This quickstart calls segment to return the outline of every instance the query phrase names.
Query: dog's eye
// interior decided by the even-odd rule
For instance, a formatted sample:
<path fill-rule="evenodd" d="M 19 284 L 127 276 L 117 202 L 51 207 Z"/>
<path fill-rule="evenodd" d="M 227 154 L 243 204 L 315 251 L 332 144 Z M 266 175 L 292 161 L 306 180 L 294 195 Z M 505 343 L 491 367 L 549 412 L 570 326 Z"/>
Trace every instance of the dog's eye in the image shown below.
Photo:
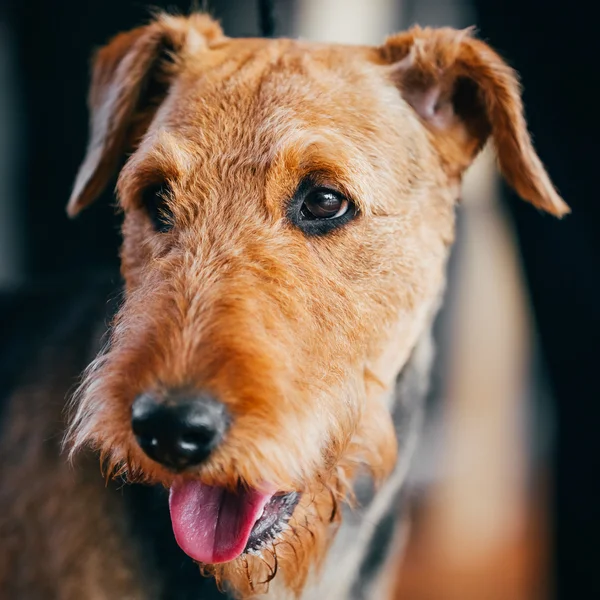
<path fill-rule="evenodd" d="M 306 178 L 299 186 L 290 202 L 288 209 L 288 220 L 307 235 L 314 236 L 324 235 L 343 226 L 355 217 L 358 211 L 353 201 L 338 190 L 316 185 L 311 178 Z"/>
<path fill-rule="evenodd" d="M 167 184 L 158 184 L 150 187 L 145 190 L 142 195 L 142 203 L 150 219 L 155 230 L 160 233 L 165 233 L 171 230 L 173 226 L 173 215 L 168 205 L 167 199 L 169 194 L 169 190 Z"/>
<path fill-rule="evenodd" d="M 339 193 L 335 191 L 324 188 L 318 188 L 308 193 L 304 200 L 301 210 L 301 218 L 306 220 L 323 219 L 333 219 L 341 217 L 349 210 L 350 206 L 349 200 Z"/>

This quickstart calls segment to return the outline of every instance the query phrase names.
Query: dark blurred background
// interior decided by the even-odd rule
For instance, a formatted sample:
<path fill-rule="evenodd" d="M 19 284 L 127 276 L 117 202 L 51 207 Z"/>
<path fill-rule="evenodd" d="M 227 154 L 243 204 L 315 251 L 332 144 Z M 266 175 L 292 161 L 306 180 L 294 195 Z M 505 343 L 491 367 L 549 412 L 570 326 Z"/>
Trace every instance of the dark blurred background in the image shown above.
<path fill-rule="evenodd" d="M 412 477 L 416 493 L 414 533 L 399 581 L 399 597 L 407 599 L 514 600 L 600 598 L 597 561 L 600 536 L 600 493 L 596 480 L 600 459 L 600 407 L 595 376 L 600 336 L 599 299 L 600 247 L 597 169 L 599 129 L 595 93 L 598 87 L 599 37 L 591 3 L 546 0 L 275 0 L 276 34 L 344 42 L 379 43 L 385 35 L 413 24 L 472 26 L 522 74 L 527 116 L 539 154 L 573 213 L 561 223 L 518 201 L 498 182 L 490 152 L 483 155 L 469 175 L 460 212 L 458 245 L 453 257 L 448 303 L 439 325 L 440 353 L 429 421 Z M 18 320 L 40 318 L 47 307 L 35 303 L 26 309 L 11 292 L 26 282 L 44 282 L 52 288 L 67 285 L 87 273 L 117 268 L 118 222 L 110 193 L 72 223 L 63 211 L 87 141 L 86 99 L 91 52 L 116 33 L 146 21 L 150 12 L 145 2 L 124 0 L 0 0 L 0 322 L 6 354 L 18 335 Z M 204 5 L 233 37 L 258 34 L 257 2 L 249 0 L 211 0 Z M 151 7 L 188 12 L 191 2 L 153 1 Z"/>

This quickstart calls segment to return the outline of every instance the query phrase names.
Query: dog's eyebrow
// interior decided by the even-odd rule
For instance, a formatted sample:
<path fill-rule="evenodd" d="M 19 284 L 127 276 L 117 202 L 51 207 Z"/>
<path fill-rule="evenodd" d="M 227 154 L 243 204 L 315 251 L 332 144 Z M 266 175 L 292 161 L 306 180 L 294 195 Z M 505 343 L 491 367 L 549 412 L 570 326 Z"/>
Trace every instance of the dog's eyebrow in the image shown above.
<path fill-rule="evenodd" d="M 361 212 L 368 214 L 375 202 L 372 190 L 376 189 L 374 179 L 377 175 L 367 156 L 362 152 L 347 138 L 335 130 L 327 129 L 312 130 L 299 126 L 279 137 L 272 150 L 271 168 L 274 172 L 282 168 L 297 175 L 298 179 L 314 174 L 327 181 L 341 188 L 342 192 L 351 197 Z"/>
<path fill-rule="evenodd" d="M 123 208 L 127 208 L 128 202 L 150 183 L 154 183 L 157 179 L 168 180 L 178 180 L 184 178 L 191 173 L 197 160 L 192 143 L 182 136 L 167 130 L 162 130 L 143 140 L 138 149 L 128 160 L 120 173 L 117 184 L 117 191 Z"/>

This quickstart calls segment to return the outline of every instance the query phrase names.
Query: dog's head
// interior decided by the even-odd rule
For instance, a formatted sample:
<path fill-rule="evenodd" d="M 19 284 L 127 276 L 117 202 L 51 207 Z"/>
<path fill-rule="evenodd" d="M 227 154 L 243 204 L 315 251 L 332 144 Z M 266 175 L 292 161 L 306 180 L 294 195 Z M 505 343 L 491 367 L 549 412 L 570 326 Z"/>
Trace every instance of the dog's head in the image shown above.
<path fill-rule="evenodd" d="M 422 332 L 429 326 L 444 285 L 444 267 L 454 230 L 454 210 L 462 174 L 491 135 L 504 176 L 527 201 L 558 216 L 569 210 L 554 190 L 529 140 L 515 74 L 490 48 L 464 31 L 417 29 L 392 37 L 379 48 L 324 45 L 287 40 L 228 39 L 208 16 L 196 15 L 187 18 L 163 16 L 146 26 L 117 37 L 96 56 L 91 92 L 91 140 L 67 210 L 72 216 L 95 199 L 119 169 L 118 199 L 124 213 L 122 264 L 127 293 L 112 328 L 109 346 L 90 367 L 76 399 L 69 439 L 75 449 L 86 443 L 100 450 L 112 470 L 171 487 L 171 512 L 175 534 L 181 548 L 244 596 L 259 591 L 277 562 L 285 586 L 297 590 L 330 541 L 336 505 L 361 464 L 379 478 L 389 473 L 396 458 L 396 442 L 385 397 Z"/>

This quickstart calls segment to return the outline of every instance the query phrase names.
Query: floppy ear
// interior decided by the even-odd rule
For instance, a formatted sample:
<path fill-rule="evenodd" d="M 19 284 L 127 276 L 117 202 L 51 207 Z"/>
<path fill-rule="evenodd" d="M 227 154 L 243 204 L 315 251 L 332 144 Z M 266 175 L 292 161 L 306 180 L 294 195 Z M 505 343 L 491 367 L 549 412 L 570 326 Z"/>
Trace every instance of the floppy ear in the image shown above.
<path fill-rule="evenodd" d="M 170 83 L 176 74 L 181 54 L 185 49 L 196 50 L 223 36 L 218 24 L 205 15 L 197 14 L 188 18 L 164 16 L 148 25 L 117 36 L 97 53 L 94 61 L 92 79 L 88 103 L 90 112 L 90 138 L 85 158 L 79 170 L 67 208 L 68 215 L 73 216 L 98 197 L 115 174 L 125 154 L 133 149 L 147 128 L 158 107 L 167 95 Z"/>
<path fill-rule="evenodd" d="M 490 135 L 494 140 L 501 170 L 506 180 L 522 198 L 539 208 L 560 217 L 571 210 L 556 192 L 532 144 L 524 117 L 519 84 L 515 72 L 486 44 L 471 37 L 471 30 L 460 31 L 448 28 L 434 29 L 415 27 L 407 32 L 392 36 L 380 49 L 385 62 L 389 63 L 392 77 L 406 101 L 410 104 L 433 134 L 433 138 L 448 169 L 460 174 L 471 163 Z"/>

